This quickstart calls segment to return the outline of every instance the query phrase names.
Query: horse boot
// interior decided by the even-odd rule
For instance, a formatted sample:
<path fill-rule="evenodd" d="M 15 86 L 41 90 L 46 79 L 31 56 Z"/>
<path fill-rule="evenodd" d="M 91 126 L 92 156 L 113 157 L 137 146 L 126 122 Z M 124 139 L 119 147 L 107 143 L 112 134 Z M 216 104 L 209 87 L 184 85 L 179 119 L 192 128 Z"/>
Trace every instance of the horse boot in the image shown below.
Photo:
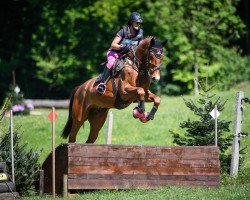
<path fill-rule="evenodd" d="M 109 77 L 111 69 L 107 68 L 107 67 L 106 65 L 102 74 L 101 81 L 102 82 L 98 84 L 96 89 L 99 94 L 103 95 L 105 93 L 106 89 L 106 82 Z"/>
<path fill-rule="evenodd" d="M 133 110 L 133 117 L 135 118 L 139 118 L 139 119 L 143 117 L 144 117 L 145 107 L 144 101 L 141 101 L 141 99 L 138 103 L 138 107 L 135 107 Z"/>

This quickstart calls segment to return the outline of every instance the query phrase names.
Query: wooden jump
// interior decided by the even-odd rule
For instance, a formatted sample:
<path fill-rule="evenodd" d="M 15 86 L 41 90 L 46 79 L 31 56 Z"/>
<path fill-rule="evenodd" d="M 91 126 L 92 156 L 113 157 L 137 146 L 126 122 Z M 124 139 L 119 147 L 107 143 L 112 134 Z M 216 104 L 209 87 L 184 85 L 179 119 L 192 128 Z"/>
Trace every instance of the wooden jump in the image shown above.
<path fill-rule="evenodd" d="M 104 145 L 82 144 L 73 144 L 63 144 L 57 147 L 56 152 L 56 193 L 61 193 L 63 186 L 63 175 L 67 174 L 67 190 L 90 189 L 119 189 L 140 188 L 151 189 L 166 186 L 218 186 L 220 173 L 219 148 L 214 146 L 171 147 L 161 146 L 143 146 L 121 145 Z M 42 168 L 44 171 L 44 193 L 52 193 L 51 166 L 51 153 L 43 164 Z"/>

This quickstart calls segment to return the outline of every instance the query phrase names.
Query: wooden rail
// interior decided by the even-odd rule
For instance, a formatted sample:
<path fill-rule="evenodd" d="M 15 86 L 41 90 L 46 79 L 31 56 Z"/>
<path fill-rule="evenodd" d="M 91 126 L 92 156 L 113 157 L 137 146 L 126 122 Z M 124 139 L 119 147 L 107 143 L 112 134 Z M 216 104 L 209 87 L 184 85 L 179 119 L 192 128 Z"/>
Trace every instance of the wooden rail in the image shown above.
<path fill-rule="evenodd" d="M 68 108 L 69 104 L 69 100 L 65 99 L 67 100 L 57 100 L 41 99 L 26 99 L 25 102 L 26 104 L 30 103 L 33 104 L 35 108 L 49 108 L 53 107 L 58 108 Z"/>

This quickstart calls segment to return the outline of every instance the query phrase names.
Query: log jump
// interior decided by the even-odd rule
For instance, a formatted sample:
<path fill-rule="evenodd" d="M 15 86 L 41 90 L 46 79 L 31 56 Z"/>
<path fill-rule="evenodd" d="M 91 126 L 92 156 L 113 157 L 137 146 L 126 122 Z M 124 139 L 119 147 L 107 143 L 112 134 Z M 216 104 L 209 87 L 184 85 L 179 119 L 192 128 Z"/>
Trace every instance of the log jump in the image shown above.
<path fill-rule="evenodd" d="M 156 146 L 117 145 L 102 145 L 69 143 L 60 145 L 56 149 L 56 193 L 63 193 L 63 182 L 66 181 L 66 192 L 71 190 L 98 189 L 121 189 L 140 188 L 151 189 L 166 186 L 218 186 L 220 173 L 219 148 L 214 146 L 192 146 L 178 147 Z M 52 193 L 51 164 L 51 153 L 43 164 L 42 168 L 44 171 L 44 193 Z"/>

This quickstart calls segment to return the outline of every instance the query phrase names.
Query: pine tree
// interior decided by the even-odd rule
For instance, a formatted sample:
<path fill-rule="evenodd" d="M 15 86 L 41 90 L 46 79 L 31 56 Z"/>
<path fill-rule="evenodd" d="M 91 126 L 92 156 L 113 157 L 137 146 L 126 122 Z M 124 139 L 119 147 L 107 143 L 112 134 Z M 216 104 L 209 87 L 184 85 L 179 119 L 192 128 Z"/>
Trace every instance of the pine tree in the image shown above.
<path fill-rule="evenodd" d="M 198 118 L 197 120 L 191 120 L 189 117 L 187 120 L 180 123 L 180 127 L 186 130 L 184 135 L 170 131 L 173 136 L 174 140 L 173 141 L 175 144 L 189 146 L 211 146 L 215 145 L 215 121 L 210 114 L 217 104 L 217 111 L 222 112 L 227 101 L 227 100 L 223 101 L 220 97 L 218 97 L 214 94 L 211 95 L 210 92 L 214 86 L 208 88 L 204 80 L 200 80 L 199 83 L 201 91 L 201 96 L 195 104 L 193 100 L 183 98 L 186 105 Z M 227 134 L 225 133 L 230 131 L 229 126 L 231 121 L 222 120 L 218 118 L 217 126 L 218 142 L 218 146 L 220 150 L 220 156 L 221 168 L 222 172 L 229 172 L 230 167 L 231 155 L 228 154 L 227 149 L 231 146 L 232 142 L 232 135 Z"/>
<path fill-rule="evenodd" d="M 38 179 L 40 166 L 39 162 L 40 152 L 28 148 L 27 143 L 22 143 L 20 134 L 16 131 L 14 131 L 13 136 L 13 141 L 14 145 L 13 147 L 14 151 L 15 173 L 15 186 L 20 195 L 33 195 L 37 192 L 35 187 L 37 183 Z M 10 140 L 11 138 L 10 131 L 9 131 L 3 135 L 1 135 L 0 140 L 0 162 L 6 162 L 7 166 L 7 172 L 12 175 L 11 168 L 11 161 Z M 1 122 L 3 118 L 6 111 L 11 104 L 11 100 L 7 97 L 4 103 L 0 110 L 0 129 L 1 127 Z"/>
<path fill-rule="evenodd" d="M 14 131 L 13 136 L 14 147 L 15 169 L 15 185 L 18 192 L 21 196 L 26 195 L 26 196 L 30 195 L 34 195 L 36 192 L 36 190 L 35 186 L 36 186 L 39 175 L 39 173 L 40 165 L 38 161 L 39 159 L 40 153 L 34 150 L 27 147 L 27 143 L 22 143 L 20 134 L 18 132 Z M 8 168 L 7 172 L 11 175 L 12 174 L 11 169 L 11 163 L 10 140 L 10 132 L 8 132 L 0 138 L 0 161 L 2 161 L 6 162 Z"/>

